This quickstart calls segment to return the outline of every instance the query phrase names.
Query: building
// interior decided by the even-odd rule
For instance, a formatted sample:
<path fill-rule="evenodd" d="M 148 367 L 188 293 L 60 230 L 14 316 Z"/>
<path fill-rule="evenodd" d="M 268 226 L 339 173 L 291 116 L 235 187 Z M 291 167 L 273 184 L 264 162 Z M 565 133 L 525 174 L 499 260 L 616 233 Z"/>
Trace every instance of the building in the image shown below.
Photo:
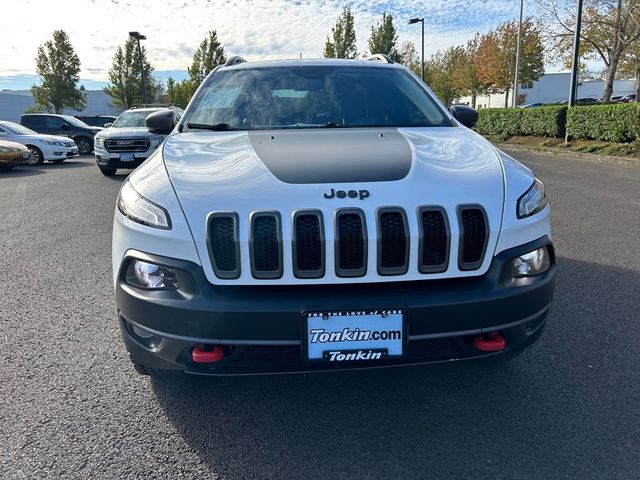
<path fill-rule="evenodd" d="M 564 101 L 568 99 L 570 87 L 570 72 L 562 72 L 545 74 L 536 81 L 519 84 L 518 94 L 521 98 L 520 104 L 526 104 L 541 103 L 546 104 Z M 578 85 L 577 98 L 589 98 L 598 99 L 602 97 L 604 89 L 604 80 L 581 80 Z M 476 103 L 476 108 L 501 108 L 505 106 L 505 94 L 493 94 L 485 96 L 477 96 Z M 636 93 L 635 80 L 616 80 L 614 84 L 613 95 L 626 95 Z M 463 97 L 459 99 L 460 103 L 471 104 L 471 97 Z M 508 104 L 511 106 L 511 97 Z"/>
<path fill-rule="evenodd" d="M 34 105 L 33 97 L 30 90 L 4 90 L 0 92 L 0 120 L 11 121 L 19 123 L 21 115 L 25 113 L 26 109 Z M 101 90 L 88 90 L 84 92 L 87 100 L 86 107 L 82 112 L 71 110 L 65 110 L 63 114 L 74 115 L 78 114 L 89 115 L 118 115 L 122 112 L 121 108 L 114 107 L 111 101 L 113 99 Z"/>

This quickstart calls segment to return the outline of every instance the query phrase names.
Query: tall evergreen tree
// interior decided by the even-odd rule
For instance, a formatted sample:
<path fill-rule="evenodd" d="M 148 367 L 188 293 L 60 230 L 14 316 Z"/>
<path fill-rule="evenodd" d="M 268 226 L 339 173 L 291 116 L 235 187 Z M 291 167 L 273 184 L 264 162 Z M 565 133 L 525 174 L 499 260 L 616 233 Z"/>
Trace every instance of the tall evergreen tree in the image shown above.
<path fill-rule="evenodd" d="M 68 36 L 64 30 L 55 30 L 53 34 L 53 39 L 46 42 L 38 48 L 36 60 L 36 70 L 43 83 L 39 86 L 33 85 L 31 89 L 34 99 L 36 109 L 59 114 L 68 108 L 80 111 L 84 110 L 86 103 L 86 99 L 78 87 L 80 68 L 80 61 L 72 46 Z"/>
<path fill-rule="evenodd" d="M 113 58 L 112 66 L 109 72 L 109 85 L 103 89 L 112 98 L 112 103 L 116 106 L 128 109 L 135 105 L 143 103 L 140 72 L 140 56 L 135 38 L 129 37 L 123 47 L 119 45 Z M 154 69 L 148 61 L 145 47 L 141 47 L 142 60 L 147 94 L 149 99 L 153 99 L 162 88 L 152 75 Z"/>
<path fill-rule="evenodd" d="M 203 40 L 200 45 L 195 51 L 191 65 L 188 69 L 190 79 L 194 84 L 194 91 L 212 70 L 217 66 L 225 63 L 227 59 L 224 53 L 224 47 L 218 39 L 216 31 L 212 29 Z"/>
<path fill-rule="evenodd" d="M 354 18 L 352 13 L 350 7 L 344 7 L 343 11 L 332 30 L 331 36 L 328 35 L 323 55 L 326 58 L 345 58 L 352 59 L 357 57 L 358 53 L 356 43 L 356 37 L 354 25 Z"/>
<path fill-rule="evenodd" d="M 371 35 L 368 42 L 369 51 L 373 54 L 384 54 L 389 56 L 395 61 L 401 61 L 397 46 L 398 36 L 397 31 L 393 23 L 393 16 L 384 12 L 381 21 L 376 25 L 371 27 Z"/>

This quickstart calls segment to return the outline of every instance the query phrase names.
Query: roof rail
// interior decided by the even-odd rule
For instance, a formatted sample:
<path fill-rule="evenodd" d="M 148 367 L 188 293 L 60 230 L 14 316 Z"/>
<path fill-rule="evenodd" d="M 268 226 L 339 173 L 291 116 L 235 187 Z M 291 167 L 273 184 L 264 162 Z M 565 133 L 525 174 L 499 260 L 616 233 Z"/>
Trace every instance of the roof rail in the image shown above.
<path fill-rule="evenodd" d="M 246 63 L 245 59 L 239 56 L 233 56 L 229 57 L 225 64 L 225 66 L 229 66 L 236 65 L 242 63 Z"/>
<path fill-rule="evenodd" d="M 395 62 L 388 55 L 377 53 L 379 54 L 373 54 L 364 58 L 367 61 L 372 61 L 390 64 L 392 64 Z"/>

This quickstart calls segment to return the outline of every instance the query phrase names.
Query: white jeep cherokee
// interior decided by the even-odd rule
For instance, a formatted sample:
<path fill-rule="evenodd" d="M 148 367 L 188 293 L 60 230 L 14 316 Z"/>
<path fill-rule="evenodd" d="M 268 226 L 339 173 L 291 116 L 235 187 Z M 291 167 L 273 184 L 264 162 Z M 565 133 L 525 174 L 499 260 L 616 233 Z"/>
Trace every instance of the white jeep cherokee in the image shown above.
<path fill-rule="evenodd" d="M 401 66 L 377 55 L 370 60 L 305 60 L 246 63 L 237 56 L 215 69 L 201 85 L 178 124 L 165 111 L 148 116 L 147 125 L 153 132 L 172 132 L 163 145 L 125 181 L 118 197 L 113 229 L 113 272 L 121 331 L 135 368 L 143 374 L 174 371 L 211 375 L 322 370 L 403 365 L 484 357 L 507 358 L 523 350 L 540 336 L 550 310 L 554 288 L 555 261 L 547 202 L 542 183 L 529 170 L 465 126 L 473 126 L 478 114 L 467 107 L 453 107 L 450 113 L 418 78 Z"/>

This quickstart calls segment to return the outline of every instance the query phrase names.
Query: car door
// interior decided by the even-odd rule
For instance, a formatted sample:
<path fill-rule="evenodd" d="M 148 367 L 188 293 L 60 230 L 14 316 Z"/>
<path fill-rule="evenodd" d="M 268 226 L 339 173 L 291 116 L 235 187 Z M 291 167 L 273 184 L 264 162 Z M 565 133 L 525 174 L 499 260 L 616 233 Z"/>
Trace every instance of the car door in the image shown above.
<path fill-rule="evenodd" d="M 61 118 L 53 116 L 46 116 L 46 133 L 53 135 L 70 136 L 70 126 L 68 122 Z"/>

